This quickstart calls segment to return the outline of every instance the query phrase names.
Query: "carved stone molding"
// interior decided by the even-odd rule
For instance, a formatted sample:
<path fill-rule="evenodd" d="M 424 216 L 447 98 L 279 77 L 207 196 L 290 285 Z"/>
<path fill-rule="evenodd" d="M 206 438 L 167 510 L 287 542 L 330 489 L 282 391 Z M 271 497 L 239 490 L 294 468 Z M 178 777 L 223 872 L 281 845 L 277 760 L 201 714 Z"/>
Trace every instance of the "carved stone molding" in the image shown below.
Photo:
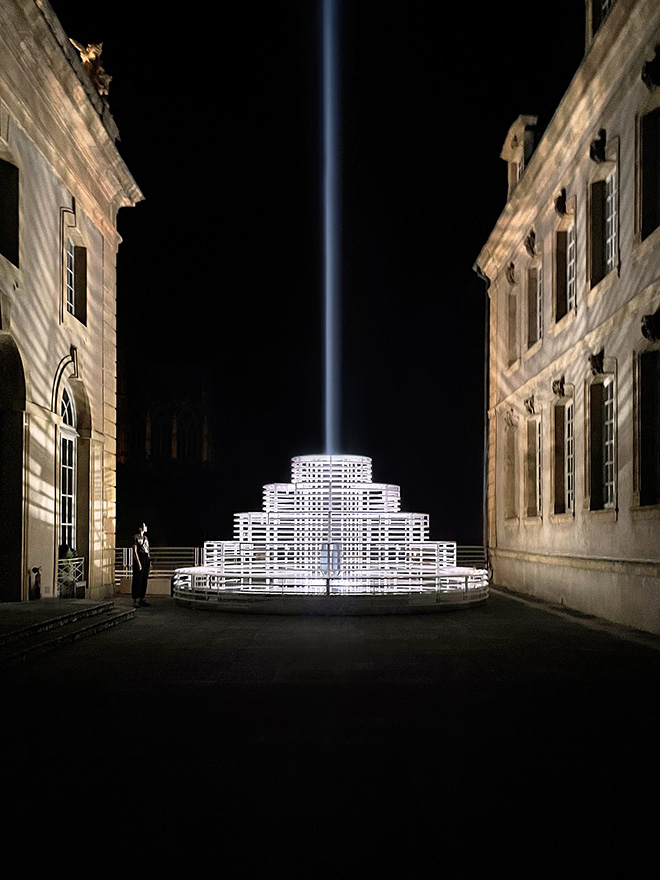
<path fill-rule="evenodd" d="M 515 265 L 512 261 L 506 268 L 506 277 L 510 285 L 515 285 Z"/>
<path fill-rule="evenodd" d="M 597 163 L 601 163 L 606 161 L 606 129 L 600 129 L 598 133 L 598 138 L 591 143 L 590 148 L 590 156 L 591 160 Z"/>
<path fill-rule="evenodd" d="M 526 237 L 524 243 L 526 249 L 528 253 L 532 257 L 536 255 L 536 238 L 534 229 L 532 228 Z"/>
<path fill-rule="evenodd" d="M 511 409 L 504 411 L 504 421 L 507 428 L 511 429 L 517 427 L 518 423 L 518 420 L 514 413 L 514 411 L 511 407 Z"/>
<path fill-rule="evenodd" d="M 486 289 L 488 291 L 491 285 L 491 280 L 485 273 L 477 263 L 475 263 L 473 268 L 479 278 L 485 283 Z"/>
<path fill-rule="evenodd" d="M 552 381 L 552 390 L 553 394 L 559 397 L 565 397 L 565 378 L 563 374 L 559 379 Z"/>
<path fill-rule="evenodd" d="M 560 216 L 564 216 L 567 212 L 566 203 L 567 198 L 566 189 L 562 189 L 560 193 L 555 200 L 555 209 L 556 213 Z"/>
<path fill-rule="evenodd" d="M 85 72 L 100 95 L 104 96 L 108 94 L 109 86 L 112 78 L 105 70 L 100 59 L 103 47 L 103 43 L 95 43 L 85 46 L 75 40 L 70 39 L 71 44 L 77 49 L 80 54 L 82 65 Z"/>
<path fill-rule="evenodd" d="M 535 413 L 534 394 L 529 397 L 524 399 L 523 401 L 526 412 L 531 415 L 534 415 Z"/>
<path fill-rule="evenodd" d="M 660 307 L 652 314 L 642 316 L 642 335 L 648 340 L 654 342 L 660 340 Z"/>
<path fill-rule="evenodd" d="M 604 372 L 604 349 L 597 353 L 589 354 L 589 361 L 591 369 L 593 375 L 602 375 Z"/>
<path fill-rule="evenodd" d="M 646 62 L 643 66 L 641 74 L 641 79 L 650 91 L 651 90 L 660 85 L 660 46 L 655 46 L 655 55 L 652 61 Z"/>

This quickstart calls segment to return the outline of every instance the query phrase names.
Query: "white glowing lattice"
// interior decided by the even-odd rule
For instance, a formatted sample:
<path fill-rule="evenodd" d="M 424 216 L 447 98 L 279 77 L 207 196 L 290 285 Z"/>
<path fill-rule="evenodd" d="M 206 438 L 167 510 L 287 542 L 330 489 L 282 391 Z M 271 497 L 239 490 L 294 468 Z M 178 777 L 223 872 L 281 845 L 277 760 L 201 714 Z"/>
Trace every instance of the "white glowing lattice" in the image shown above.
<path fill-rule="evenodd" d="M 372 482 L 370 457 L 343 455 L 311 455 L 292 458 L 292 481 L 263 486 L 263 511 L 236 514 L 234 518 L 234 541 L 206 541 L 202 566 L 176 570 L 173 581 L 173 594 L 177 597 L 209 598 L 224 592 L 334 595 L 408 593 L 433 591 L 439 598 L 487 595 L 488 579 L 486 570 L 456 567 L 456 543 L 428 540 L 429 518 L 427 514 L 400 512 L 400 487 Z"/>

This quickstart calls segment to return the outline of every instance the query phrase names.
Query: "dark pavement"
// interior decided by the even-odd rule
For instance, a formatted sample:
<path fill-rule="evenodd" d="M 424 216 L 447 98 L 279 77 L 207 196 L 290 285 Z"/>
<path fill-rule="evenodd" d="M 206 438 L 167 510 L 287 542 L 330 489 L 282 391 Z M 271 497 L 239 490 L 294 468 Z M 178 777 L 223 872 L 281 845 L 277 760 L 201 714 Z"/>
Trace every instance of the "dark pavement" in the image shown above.
<path fill-rule="evenodd" d="M 562 798 L 562 815 L 590 804 L 633 799 L 658 780 L 656 711 L 660 678 L 660 638 L 628 631 L 595 619 L 560 613 L 495 592 L 483 607 L 436 614 L 376 617 L 293 617 L 215 613 L 179 608 L 170 598 L 155 598 L 133 620 L 2 673 L 2 745 L 14 797 L 41 804 L 68 798 L 98 810 L 119 802 L 129 807 L 136 798 L 145 810 L 167 822 L 181 813 L 255 817 L 269 815 L 364 816 L 395 808 L 410 816 L 454 814 L 477 807 L 481 814 L 505 809 L 544 810 L 552 799 Z M 116 605 L 130 604 L 128 597 L 117 597 Z"/>

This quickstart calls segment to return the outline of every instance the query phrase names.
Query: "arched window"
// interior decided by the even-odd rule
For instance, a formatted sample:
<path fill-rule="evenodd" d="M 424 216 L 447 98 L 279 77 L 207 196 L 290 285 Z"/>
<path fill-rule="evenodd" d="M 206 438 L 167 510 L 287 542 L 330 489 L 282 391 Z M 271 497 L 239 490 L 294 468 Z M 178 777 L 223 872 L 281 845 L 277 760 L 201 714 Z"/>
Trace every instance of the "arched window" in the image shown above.
<path fill-rule="evenodd" d="M 66 386 L 63 391 L 60 413 L 62 419 L 60 429 L 60 485 L 59 489 L 60 503 L 59 542 L 60 546 L 74 548 L 76 529 L 77 464 L 77 444 L 78 434 L 76 430 L 77 421 L 74 400 Z"/>

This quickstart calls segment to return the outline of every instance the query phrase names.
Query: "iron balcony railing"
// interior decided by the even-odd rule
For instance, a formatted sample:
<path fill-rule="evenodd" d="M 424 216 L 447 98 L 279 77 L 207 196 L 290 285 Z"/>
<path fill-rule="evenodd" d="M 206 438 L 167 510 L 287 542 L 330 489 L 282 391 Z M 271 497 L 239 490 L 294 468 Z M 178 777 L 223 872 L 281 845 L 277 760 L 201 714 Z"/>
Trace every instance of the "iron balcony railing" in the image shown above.
<path fill-rule="evenodd" d="M 70 557 L 58 560 L 57 565 L 57 594 L 59 598 L 85 598 L 86 587 L 85 570 L 85 557 Z"/>

